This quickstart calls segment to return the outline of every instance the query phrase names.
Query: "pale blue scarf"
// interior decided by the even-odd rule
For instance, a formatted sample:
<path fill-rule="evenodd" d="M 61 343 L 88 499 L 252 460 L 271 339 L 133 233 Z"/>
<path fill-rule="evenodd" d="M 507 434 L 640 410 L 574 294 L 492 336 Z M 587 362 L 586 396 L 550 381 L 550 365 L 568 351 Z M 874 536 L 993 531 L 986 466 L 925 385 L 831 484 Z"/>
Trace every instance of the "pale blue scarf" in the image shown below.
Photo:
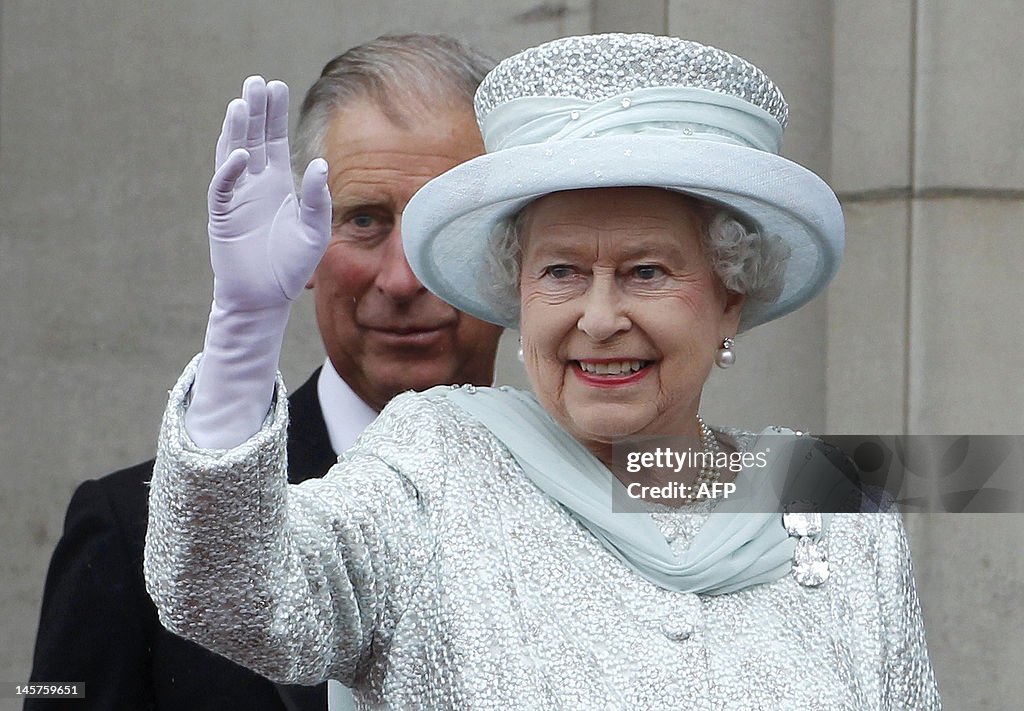
<path fill-rule="evenodd" d="M 613 553 L 647 579 L 667 590 L 714 595 L 729 593 L 778 580 L 791 570 L 796 543 L 783 526 L 781 513 L 777 513 L 776 494 L 789 469 L 790 460 L 777 445 L 780 429 L 765 430 L 748 450 L 756 452 L 763 435 L 772 434 L 767 466 L 737 477 L 742 483 L 734 495 L 720 502 L 682 556 L 675 554 L 642 502 L 632 498 L 611 471 L 576 440 L 562 429 L 528 393 L 508 388 L 451 389 L 442 385 L 427 392 L 444 395 L 490 430 L 506 446 L 531 481 L 561 505 Z M 823 514 L 825 528 L 831 516 Z"/>

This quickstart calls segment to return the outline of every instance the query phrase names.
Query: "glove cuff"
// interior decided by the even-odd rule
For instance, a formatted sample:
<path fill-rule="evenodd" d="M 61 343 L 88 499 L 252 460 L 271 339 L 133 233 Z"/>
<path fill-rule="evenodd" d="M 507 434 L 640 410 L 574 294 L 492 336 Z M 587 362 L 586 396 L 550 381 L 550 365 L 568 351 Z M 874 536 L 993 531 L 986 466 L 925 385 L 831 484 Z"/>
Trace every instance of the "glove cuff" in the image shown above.
<path fill-rule="evenodd" d="M 225 311 L 214 302 L 211 309 L 204 346 L 192 392 L 192 398 L 184 419 L 186 432 L 197 446 L 212 449 L 228 449 L 239 445 L 261 429 L 271 405 L 285 329 L 290 311 L 290 304 L 251 312 Z"/>

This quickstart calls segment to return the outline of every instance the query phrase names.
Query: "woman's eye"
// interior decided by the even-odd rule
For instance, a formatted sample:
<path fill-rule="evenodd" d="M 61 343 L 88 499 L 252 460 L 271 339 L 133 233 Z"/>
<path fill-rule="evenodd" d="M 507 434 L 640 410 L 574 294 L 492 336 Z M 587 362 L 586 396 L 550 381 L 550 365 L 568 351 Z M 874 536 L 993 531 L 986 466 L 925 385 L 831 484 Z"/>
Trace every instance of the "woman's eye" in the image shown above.
<path fill-rule="evenodd" d="M 572 267 L 565 265 L 556 265 L 545 268 L 546 274 L 555 279 L 563 279 L 572 275 L 573 271 Z"/>
<path fill-rule="evenodd" d="M 638 265 L 633 270 L 633 275 L 640 280 L 651 280 L 660 277 L 664 272 L 660 267 L 652 265 Z"/>

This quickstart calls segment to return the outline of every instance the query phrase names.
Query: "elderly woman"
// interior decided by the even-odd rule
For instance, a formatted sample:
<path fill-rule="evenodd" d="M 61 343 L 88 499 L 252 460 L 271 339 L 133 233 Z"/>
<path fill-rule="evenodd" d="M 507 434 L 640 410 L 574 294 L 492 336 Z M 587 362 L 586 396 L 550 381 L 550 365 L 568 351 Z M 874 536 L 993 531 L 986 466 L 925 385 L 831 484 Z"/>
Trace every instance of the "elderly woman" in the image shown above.
<path fill-rule="evenodd" d="M 288 487 L 283 471 L 286 400 L 273 378 L 287 308 L 313 269 L 330 231 L 323 162 L 310 164 L 296 199 L 254 210 L 270 194 L 260 131 L 281 141 L 280 101 L 230 108 L 210 196 L 215 298 L 204 353 L 172 390 L 152 490 L 146 566 L 149 589 L 168 627 L 277 680 L 306 683 L 332 677 L 352 686 L 363 708 L 492 709 L 932 709 L 938 706 L 903 529 L 895 513 L 792 512 L 755 504 L 790 462 L 763 441 L 789 432 L 771 427 L 760 435 L 706 427 L 699 415 L 702 388 L 713 364 L 729 365 L 736 333 L 790 312 L 821 291 L 838 266 L 844 225 L 835 195 L 816 175 L 776 155 L 788 109 L 777 87 L 754 66 L 723 51 L 682 40 L 644 35 L 603 35 L 556 40 L 503 61 L 484 81 L 475 101 L 488 152 L 427 184 L 406 207 L 403 229 L 409 261 L 421 281 L 450 304 L 495 323 L 521 327 L 523 359 L 537 398 L 506 388 L 452 387 L 398 396 L 325 479 Z M 682 493 L 649 508 L 634 494 L 641 479 L 616 458 L 645 436 L 689 437 L 708 458 L 678 469 Z M 694 485 L 734 484 L 736 499 L 711 500 Z M 745 469 L 720 465 L 748 453 Z"/>

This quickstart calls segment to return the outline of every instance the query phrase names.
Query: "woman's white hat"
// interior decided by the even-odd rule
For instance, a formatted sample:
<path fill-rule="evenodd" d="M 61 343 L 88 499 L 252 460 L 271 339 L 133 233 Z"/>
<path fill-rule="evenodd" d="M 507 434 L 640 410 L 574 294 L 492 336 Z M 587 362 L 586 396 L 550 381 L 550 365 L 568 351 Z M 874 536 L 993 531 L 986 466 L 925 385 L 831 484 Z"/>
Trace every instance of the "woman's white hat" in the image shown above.
<path fill-rule="evenodd" d="M 488 283 L 490 242 L 506 224 L 506 220 L 532 201 L 551 192 L 598 187 L 651 186 L 678 191 L 729 207 L 762 233 L 779 236 L 791 249 L 781 296 L 771 304 L 747 300 L 740 327 L 745 330 L 793 311 L 822 290 L 837 270 L 843 252 L 844 226 L 840 205 L 830 187 L 811 171 L 778 155 L 788 107 L 776 85 L 757 67 L 724 51 L 682 39 L 640 34 L 606 34 L 563 38 L 527 50 L 502 61 L 487 75 L 476 93 L 475 106 L 487 153 L 445 172 L 419 189 L 404 211 L 402 231 L 406 256 L 415 274 L 428 289 L 462 311 L 503 326 L 517 327 L 501 288 Z"/>

